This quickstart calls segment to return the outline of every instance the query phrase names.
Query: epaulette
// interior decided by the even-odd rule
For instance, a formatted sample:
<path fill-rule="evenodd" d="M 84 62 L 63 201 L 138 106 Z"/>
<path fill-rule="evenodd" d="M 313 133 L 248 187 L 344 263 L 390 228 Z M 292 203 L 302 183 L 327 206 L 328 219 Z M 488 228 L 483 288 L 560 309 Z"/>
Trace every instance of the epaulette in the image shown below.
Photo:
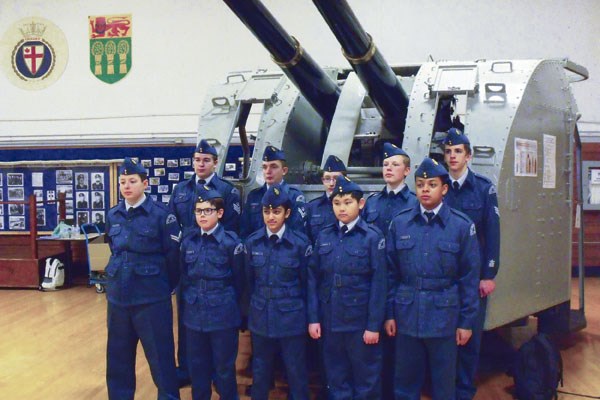
<path fill-rule="evenodd" d="M 235 241 L 236 241 L 240 239 L 238 235 L 233 231 L 228 230 L 224 230 L 224 234 L 228 237 Z"/>
<path fill-rule="evenodd" d="M 368 229 L 374 230 L 377 235 L 382 235 L 380 236 L 384 237 L 384 235 L 380 228 L 373 224 L 367 224 Z"/>
<path fill-rule="evenodd" d="M 477 173 L 471 170 L 470 172 L 472 172 L 474 177 L 477 179 L 485 181 L 487 183 L 492 184 L 492 181 L 490 179 L 483 175 Z"/>
<path fill-rule="evenodd" d="M 264 227 L 261 227 L 261 228 L 253 232 L 246 238 L 245 242 L 250 242 L 255 240 L 261 236 L 263 235 Z"/>
<path fill-rule="evenodd" d="M 170 210 L 166 204 L 165 204 L 161 201 L 154 201 L 152 204 L 165 211 L 170 212 Z"/>
<path fill-rule="evenodd" d="M 309 240 L 307 235 L 306 235 L 302 232 L 294 229 L 290 229 L 291 233 L 294 235 L 307 243 L 310 243 L 310 240 Z"/>
<path fill-rule="evenodd" d="M 413 211 L 413 207 L 409 207 L 404 209 L 403 209 L 398 212 L 397 216 L 403 214 L 410 212 L 412 209 Z"/>

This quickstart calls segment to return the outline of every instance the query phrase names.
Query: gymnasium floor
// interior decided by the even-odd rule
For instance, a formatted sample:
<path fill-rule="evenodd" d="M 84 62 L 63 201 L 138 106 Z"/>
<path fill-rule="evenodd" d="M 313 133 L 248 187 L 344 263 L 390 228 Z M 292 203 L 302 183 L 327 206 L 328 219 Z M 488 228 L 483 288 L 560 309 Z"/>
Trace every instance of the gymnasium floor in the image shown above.
<path fill-rule="evenodd" d="M 0 290 L 0 399 L 26 400 L 103 400 L 107 398 L 105 385 L 106 307 L 105 295 L 96 294 L 95 289 L 82 286 L 77 286 L 57 292 L 41 292 L 34 290 Z M 560 341 L 565 370 L 563 390 L 593 396 L 600 396 L 600 288 L 600 278 L 587 278 L 586 283 L 586 312 L 588 325 L 585 330 L 569 335 Z M 509 391 L 513 380 L 502 372 L 497 371 L 481 375 L 477 400 L 511 399 Z M 138 354 L 136 399 L 156 399 L 156 391 L 150 377 L 150 373 L 140 348 Z M 245 333 L 240 340 L 240 354 L 238 358 L 238 376 L 239 392 L 243 394 L 251 380 L 243 374 L 248 358 L 249 337 Z M 531 318 L 528 326 L 500 331 L 500 335 L 517 347 L 533 334 L 535 319 Z M 276 390 L 272 394 L 271 399 L 286 399 L 285 388 L 278 381 Z M 181 390 L 182 400 L 191 400 L 190 387 Z M 576 305 L 577 283 L 573 280 L 573 298 Z M 559 395 L 563 399 L 576 398 L 569 395 Z M 249 399 L 242 394 L 241 399 Z"/>

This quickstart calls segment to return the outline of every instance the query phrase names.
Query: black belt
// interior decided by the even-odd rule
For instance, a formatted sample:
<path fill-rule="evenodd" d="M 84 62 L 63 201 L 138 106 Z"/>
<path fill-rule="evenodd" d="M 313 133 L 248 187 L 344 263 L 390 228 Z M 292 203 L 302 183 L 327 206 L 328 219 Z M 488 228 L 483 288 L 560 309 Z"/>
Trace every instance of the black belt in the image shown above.
<path fill-rule="evenodd" d="M 441 290 L 446 289 L 450 287 L 455 283 L 454 279 L 446 278 L 426 278 L 418 276 L 411 276 L 407 277 L 403 277 L 400 283 L 413 287 L 418 290 Z"/>
<path fill-rule="evenodd" d="M 369 278 L 369 275 L 344 275 L 335 273 L 337 274 L 333 274 L 333 286 L 338 287 L 354 284 L 358 283 L 367 282 Z"/>
<path fill-rule="evenodd" d="M 222 289 L 230 286 L 230 280 L 211 280 L 199 279 L 194 282 L 193 286 L 202 291 L 209 290 Z"/>
<path fill-rule="evenodd" d="M 273 299 L 289 297 L 297 297 L 301 296 L 302 292 L 298 286 L 286 287 L 279 287 L 261 286 L 257 286 L 254 293 L 258 294 L 267 299 Z"/>

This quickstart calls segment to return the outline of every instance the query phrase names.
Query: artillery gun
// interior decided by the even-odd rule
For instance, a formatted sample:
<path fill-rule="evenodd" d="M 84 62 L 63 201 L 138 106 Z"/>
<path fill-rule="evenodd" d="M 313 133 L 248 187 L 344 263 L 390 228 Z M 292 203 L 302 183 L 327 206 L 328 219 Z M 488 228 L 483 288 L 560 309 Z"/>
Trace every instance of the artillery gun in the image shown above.
<path fill-rule="evenodd" d="M 218 146 L 220 159 L 225 159 L 237 132 L 244 156 L 243 170 L 235 182 L 244 193 L 263 183 L 261 173 L 261 156 L 267 144 L 285 149 L 290 172 L 285 181 L 299 186 L 309 199 L 321 193 L 322 187 L 314 179 L 319 167 L 331 153 L 347 163 L 350 176 L 368 192 L 382 188 L 380 150 L 383 142 L 390 141 L 401 147 L 411 156 L 413 167 L 426 156 L 443 159 L 441 144 L 445 131 L 454 124 L 462 124 L 473 148 L 472 168 L 496 183 L 501 219 L 501 267 L 496 279 L 497 287 L 489 302 L 485 329 L 493 329 L 533 315 L 539 316 L 539 330 L 569 332 L 586 326 L 583 304 L 583 226 L 579 226 L 580 297 L 578 310 L 571 310 L 571 244 L 574 206 L 580 207 L 581 193 L 574 197 L 574 187 L 581 188 L 581 150 L 577 127 L 578 111 L 570 86 L 575 81 L 588 79 L 587 69 L 567 59 L 436 61 L 413 64 L 388 65 L 345 1 L 313 0 L 339 42 L 351 67 L 321 69 L 296 40 L 283 29 L 259 0 L 223 0 L 269 51 L 282 71 L 231 72 L 223 83 L 211 87 L 201 113 L 198 139 L 209 139 Z M 259 103 L 262 108 L 251 151 L 246 126 L 251 109 Z"/>

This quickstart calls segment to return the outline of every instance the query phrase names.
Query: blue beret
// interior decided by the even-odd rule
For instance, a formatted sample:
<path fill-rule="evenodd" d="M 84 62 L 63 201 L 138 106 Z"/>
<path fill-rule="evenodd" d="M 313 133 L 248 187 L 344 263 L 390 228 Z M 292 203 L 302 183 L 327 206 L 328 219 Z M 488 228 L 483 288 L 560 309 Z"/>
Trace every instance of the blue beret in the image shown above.
<path fill-rule="evenodd" d="M 447 181 L 448 175 L 447 170 L 439 163 L 437 161 L 430 158 L 426 157 L 419 166 L 415 173 L 415 178 L 423 178 L 427 179 L 437 177 L 441 177 L 443 182 Z"/>
<path fill-rule="evenodd" d="M 263 157 L 263 161 L 269 162 L 272 161 L 281 160 L 285 161 L 285 155 L 283 151 L 273 146 L 266 146 L 268 147 L 264 150 Z"/>
<path fill-rule="evenodd" d="M 200 187 L 197 193 L 197 198 L 196 202 L 204 202 L 209 200 L 218 198 L 222 198 L 222 196 L 217 190 L 213 189 L 206 185 Z"/>
<path fill-rule="evenodd" d="M 148 174 L 145 168 L 135 160 L 129 157 L 125 157 L 123 163 L 119 169 L 119 175 L 125 175 L 144 174 Z"/>
<path fill-rule="evenodd" d="M 331 155 L 327 158 L 323 170 L 325 172 L 346 172 L 346 166 L 337 156 Z"/>
<path fill-rule="evenodd" d="M 393 156 L 400 155 L 408 157 L 408 154 L 402 149 L 391 143 L 387 142 L 383 144 L 383 159 L 385 159 Z"/>
<path fill-rule="evenodd" d="M 354 192 L 358 192 L 362 197 L 363 192 L 360 186 L 351 180 L 347 177 L 343 175 L 337 177 L 336 181 L 336 185 L 334 189 L 332 199 L 335 195 L 344 194 L 348 194 Z"/>
<path fill-rule="evenodd" d="M 450 128 L 443 142 L 444 145 L 452 146 L 461 144 L 470 145 L 470 142 L 467 136 L 457 128 Z"/>
<path fill-rule="evenodd" d="M 284 206 L 291 207 L 291 201 L 286 191 L 282 190 L 279 185 L 273 185 L 267 190 L 262 199 L 261 204 L 263 207 L 276 208 L 283 205 Z"/>
<path fill-rule="evenodd" d="M 216 157 L 218 156 L 218 154 L 216 148 L 209 144 L 207 140 L 203 139 L 202 139 L 197 146 L 194 153 L 210 154 Z"/>

